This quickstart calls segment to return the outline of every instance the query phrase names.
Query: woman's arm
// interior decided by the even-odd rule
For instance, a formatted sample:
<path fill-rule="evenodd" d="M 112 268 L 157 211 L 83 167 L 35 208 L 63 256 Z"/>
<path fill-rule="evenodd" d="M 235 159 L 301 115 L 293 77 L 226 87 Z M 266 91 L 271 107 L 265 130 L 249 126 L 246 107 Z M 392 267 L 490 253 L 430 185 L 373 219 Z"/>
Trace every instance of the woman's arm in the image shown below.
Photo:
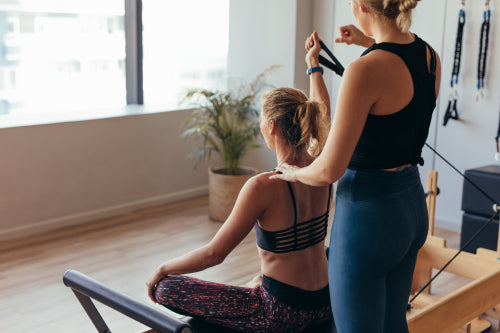
<path fill-rule="evenodd" d="M 205 269 L 222 263 L 225 258 L 246 236 L 251 230 L 257 219 L 266 209 L 269 201 L 266 194 L 267 191 L 263 191 L 261 184 L 261 180 L 256 176 L 246 182 L 239 194 L 234 207 L 230 215 L 209 243 L 182 256 L 166 261 L 159 266 L 146 284 L 150 298 L 155 302 L 154 293 L 154 288 L 158 281 L 170 274 L 185 274 L 200 271 Z"/>
<path fill-rule="evenodd" d="M 368 57 L 362 57 L 350 64 L 345 70 L 339 90 L 336 108 L 331 128 L 323 151 L 309 166 L 302 168 L 286 165 L 279 166 L 277 170 L 283 172 L 270 177 L 293 181 L 297 181 L 314 186 L 322 186 L 333 183 L 344 174 L 360 136 L 370 109 L 376 102 L 380 93 L 376 78 L 380 75 L 376 72 L 373 61 Z"/>
<path fill-rule="evenodd" d="M 318 72 L 314 72 L 309 75 L 310 87 L 310 99 L 318 102 L 321 106 L 321 113 L 319 116 L 319 124 L 322 126 L 320 130 L 321 136 L 325 141 L 330 129 L 331 119 L 330 97 L 324 81 L 322 73 Z M 306 39 L 305 48 L 307 52 L 305 59 L 308 68 L 320 66 L 319 59 L 319 54 L 321 50 L 320 39 L 317 32 L 315 31 Z M 322 148 L 325 143 L 324 141 L 319 143 Z"/>

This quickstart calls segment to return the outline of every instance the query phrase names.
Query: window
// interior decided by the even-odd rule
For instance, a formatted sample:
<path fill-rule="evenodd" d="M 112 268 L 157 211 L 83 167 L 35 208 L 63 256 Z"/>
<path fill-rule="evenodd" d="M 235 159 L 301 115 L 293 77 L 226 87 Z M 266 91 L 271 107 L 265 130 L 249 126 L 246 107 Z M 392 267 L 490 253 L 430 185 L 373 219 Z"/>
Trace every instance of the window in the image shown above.
<path fill-rule="evenodd" d="M 229 0 L 208 1 L 204 0 L 158 1 L 143 1 L 143 80 L 144 104 L 159 104 L 170 107 L 178 106 L 179 98 L 186 88 L 195 87 L 201 87 L 211 89 L 224 88 L 227 71 L 227 61 L 229 26 Z"/>
<path fill-rule="evenodd" d="M 179 98 L 186 88 L 201 87 L 212 89 L 225 88 L 229 27 L 229 0 L 208 1 L 204 0 L 188 0 L 176 1 L 154 0 L 142 1 L 136 0 L 16 0 L 0 3 L 0 114 L 25 114 L 55 112 L 69 113 L 80 110 L 93 110 L 127 105 L 127 95 L 143 94 L 144 98 L 128 99 L 132 102 L 160 105 L 164 108 L 178 108 Z M 136 55 L 126 47 L 142 42 L 143 61 L 138 60 Z M 143 30 L 135 28 L 133 17 L 141 17 Z"/>
<path fill-rule="evenodd" d="M 125 105 L 126 101 L 124 60 L 125 60 L 124 1 L 120 0 L 19 0 L 5 4 L 0 3 L 0 113 L 18 114 L 60 111 L 69 112 L 73 110 Z"/>

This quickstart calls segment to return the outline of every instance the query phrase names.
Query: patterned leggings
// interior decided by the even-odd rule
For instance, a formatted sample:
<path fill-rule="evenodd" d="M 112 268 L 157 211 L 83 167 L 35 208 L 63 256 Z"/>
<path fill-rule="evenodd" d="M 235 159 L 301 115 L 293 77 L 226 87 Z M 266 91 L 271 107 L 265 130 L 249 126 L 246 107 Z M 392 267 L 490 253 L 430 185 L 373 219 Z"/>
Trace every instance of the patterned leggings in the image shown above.
<path fill-rule="evenodd" d="M 328 298 L 328 286 L 323 290 L 310 292 L 293 287 L 264 276 L 263 286 L 252 288 L 239 287 L 210 282 L 180 275 L 171 275 L 159 281 L 155 291 L 155 297 L 158 303 L 175 312 L 199 318 L 208 322 L 244 332 L 298 332 L 308 327 L 318 325 L 332 319 L 332 313 Z M 312 296 L 311 301 L 316 298 L 316 305 L 310 308 L 301 306 L 294 306 L 281 302 L 269 292 L 265 285 L 270 283 L 291 288 Z M 319 292 L 327 295 L 327 302 L 320 302 L 322 307 L 317 306 Z"/>

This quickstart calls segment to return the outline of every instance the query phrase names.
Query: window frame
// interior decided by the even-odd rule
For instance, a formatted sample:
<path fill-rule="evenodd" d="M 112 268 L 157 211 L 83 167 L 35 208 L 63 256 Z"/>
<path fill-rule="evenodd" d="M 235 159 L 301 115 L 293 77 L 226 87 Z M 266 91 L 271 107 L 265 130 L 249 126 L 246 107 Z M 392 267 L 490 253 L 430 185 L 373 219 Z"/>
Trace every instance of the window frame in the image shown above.
<path fill-rule="evenodd" d="M 132 104 L 136 104 L 143 105 L 143 58 L 142 35 L 142 0 L 125 0 L 125 15 L 124 19 L 125 27 L 125 43 L 126 47 L 125 54 L 126 70 L 125 68 L 126 84 L 126 101 L 127 105 Z"/>

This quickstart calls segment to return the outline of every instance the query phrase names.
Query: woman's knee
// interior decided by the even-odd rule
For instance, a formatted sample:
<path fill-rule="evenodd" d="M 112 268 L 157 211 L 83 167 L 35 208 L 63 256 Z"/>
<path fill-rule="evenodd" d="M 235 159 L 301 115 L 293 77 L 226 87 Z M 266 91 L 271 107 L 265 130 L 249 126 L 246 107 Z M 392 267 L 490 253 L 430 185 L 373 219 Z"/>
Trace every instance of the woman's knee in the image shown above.
<path fill-rule="evenodd" d="M 173 275 L 168 275 L 170 276 L 165 277 L 157 282 L 154 294 L 156 301 L 161 304 L 168 304 L 172 297 L 175 292 L 180 290 L 179 285 L 181 280 L 177 276 Z"/>

